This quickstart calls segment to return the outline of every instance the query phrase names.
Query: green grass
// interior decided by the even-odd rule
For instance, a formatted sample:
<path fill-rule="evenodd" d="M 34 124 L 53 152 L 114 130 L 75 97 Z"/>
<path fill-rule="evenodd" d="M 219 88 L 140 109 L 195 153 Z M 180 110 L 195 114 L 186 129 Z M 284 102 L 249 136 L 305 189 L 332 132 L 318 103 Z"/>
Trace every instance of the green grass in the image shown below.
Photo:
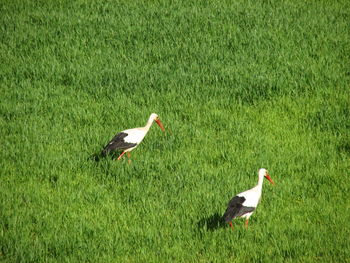
<path fill-rule="evenodd" d="M 350 7 L 348 1 L 55 1 L 15 1 L 1 0 L 0 5 L 0 86 L 1 92 L 0 125 L 1 136 L 0 169 L 0 261 L 7 262 L 350 262 L 350 193 L 349 177 L 350 161 L 350 47 L 349 43 Z M 119 161 L 108 158 L 95 162 L 87 157 L 100 151 L 116 132 L 145 124 L 151 112 L 158 113 L 168 132 L 164 136 L 155 124 L 140 146 L 132 152 L 133 162 L 129 166 L 126 158 Z M 228 226 L 221 226 L 218 222 L 232 196 L 253 186 L 257 180 L 257 170 L 262 167 L 267 168 L 276 186 L 265 183 L 262 200 L 246 231 L 241 220 L 236 220 L 234 233 Z"/>

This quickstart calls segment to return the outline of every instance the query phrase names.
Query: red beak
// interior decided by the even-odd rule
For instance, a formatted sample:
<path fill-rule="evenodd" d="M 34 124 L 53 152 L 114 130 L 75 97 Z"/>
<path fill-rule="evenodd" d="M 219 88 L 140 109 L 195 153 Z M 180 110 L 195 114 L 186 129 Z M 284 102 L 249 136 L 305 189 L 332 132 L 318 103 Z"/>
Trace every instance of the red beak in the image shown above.
<path fill-rule="evenodd" d="M 154 121 L 156 121 L 156 122 L 164 133 L 165 130 L 160 120 L 159 119 Z"/>
<path fill-rule="evenodd" d="M 274 186 L 275 184 L 268 174 L 266 174 L 265 178 L 266 176 L 266 180 L 267 178 Z"/>

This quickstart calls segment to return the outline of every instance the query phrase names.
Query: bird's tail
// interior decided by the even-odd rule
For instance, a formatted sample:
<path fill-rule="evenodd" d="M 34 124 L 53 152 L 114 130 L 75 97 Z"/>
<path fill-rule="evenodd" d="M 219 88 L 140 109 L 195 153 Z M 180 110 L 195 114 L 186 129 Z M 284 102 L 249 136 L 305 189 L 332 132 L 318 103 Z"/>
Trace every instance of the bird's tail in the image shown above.
<path fill-rule="evenodd" d="M 232 213 L 231 212 L 231 211 L 226 210 L 225 214 L 222 216 L 222 220 L 226 223 L 230 222 L 234 217 Z"/>

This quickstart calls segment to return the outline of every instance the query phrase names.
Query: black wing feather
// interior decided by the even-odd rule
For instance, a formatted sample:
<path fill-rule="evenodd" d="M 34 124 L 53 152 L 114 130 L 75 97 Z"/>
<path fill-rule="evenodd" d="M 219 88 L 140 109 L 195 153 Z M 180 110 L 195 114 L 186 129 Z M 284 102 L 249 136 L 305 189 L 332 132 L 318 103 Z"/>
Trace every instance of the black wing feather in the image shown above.
<path fill-rule="evenodd" d="M 233 220 L 234 218 L 242 216 L 247 213 L 251 212 L 255 210 L 255 207 L 246 207 L 242 205 L 246 199 L 244 197 L 236 196 L 232 198 L 228 204 L 228 206 L 223 216 L 224 219 L 226 223 L 227 223 Z"/>
<path fill-rule="evenodd" d="M 127 136 L 128 136 L 128 134 L 123 132 L 119 132 L 121 133 L 116 134 L 110 142 L 106 145 L 102 151 L 102 155 L 106 155 L 110 152 L 116 150 L 125 150 L 133 147 L 137 145 L 137 143 L 131 143 L 125 142 L 124 138 Z"/>

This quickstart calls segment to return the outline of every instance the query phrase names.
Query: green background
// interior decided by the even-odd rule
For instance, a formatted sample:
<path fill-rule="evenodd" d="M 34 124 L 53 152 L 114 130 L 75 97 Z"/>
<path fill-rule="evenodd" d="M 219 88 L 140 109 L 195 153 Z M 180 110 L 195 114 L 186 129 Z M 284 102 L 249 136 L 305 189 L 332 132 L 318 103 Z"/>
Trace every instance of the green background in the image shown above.
<path fill-rule="evenodd" d="M 0 0 L 0 86 L 1 96 L 0 119 L 0 261 L 7 262 L 350 262 L 349 222 L 350 216 L 349 172 L 350 164 L 350 47 L 349 43 L 350 5 L 348 1 L 218 1 L 81 1 L 18 1 Z M 235 232 L 218 221 L 232 196 L 255 185 L 260 167 L 267 168 L 276 186 L 265 182 L 262 199 L 255 214 L 251 217 L 249 229 L 244 230 L 244 220 L 234 220 Z M 117 162 L 112 156 L 96 161 L 88 157 L 97 153 L 118 131 L 144 125 L 152 112 L 158 113 L 167 131 L 164 135 L 155 124 L 140 146 L 132 152 L 132 162 L 129 166 L 126 157 Z"/>

